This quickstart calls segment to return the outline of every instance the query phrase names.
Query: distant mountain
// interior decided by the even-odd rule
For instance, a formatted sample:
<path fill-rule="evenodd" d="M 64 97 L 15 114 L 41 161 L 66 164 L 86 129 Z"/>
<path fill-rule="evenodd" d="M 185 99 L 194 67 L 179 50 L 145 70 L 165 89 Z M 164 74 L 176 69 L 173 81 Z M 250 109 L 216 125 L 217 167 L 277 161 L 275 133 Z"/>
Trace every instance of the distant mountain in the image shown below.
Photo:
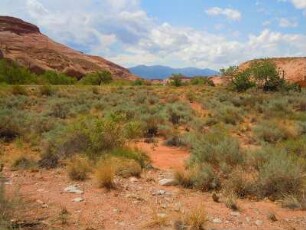
<path fill-rule="evenodd" d="M 168 77 L 172 75 L 173 74 L 181 74 L 188 77 L 201 76 L 210 76 L 219 74 L 219 72 L 210 69 L 206 69 L 192 68 L 193 67 L 187 68 L 173 68 L 165 66 L 155 65 L 157 66 L 150 66 L 140 65 L 135 67 L 129 68 L 130 72 L 133 74 L 146 79 L 163 79 Z"/>

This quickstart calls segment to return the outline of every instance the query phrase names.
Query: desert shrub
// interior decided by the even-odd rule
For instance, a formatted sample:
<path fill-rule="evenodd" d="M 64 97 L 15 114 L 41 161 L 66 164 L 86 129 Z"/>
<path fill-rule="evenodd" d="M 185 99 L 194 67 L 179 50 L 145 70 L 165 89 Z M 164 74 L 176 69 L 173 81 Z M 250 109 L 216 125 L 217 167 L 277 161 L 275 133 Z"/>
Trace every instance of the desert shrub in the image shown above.
<path fill-rule="evenodd" d="M 16 110 L 12 109 L 1 109 L 0 112 L 0 139 L 4 140 L 5 141 L 10 141 L 14 139 L 22 134 L 22 124 L 21 124 L 24 119 Z"/>
<path fill-rule="evenodd" d="M 201 230 L 205 229 L 205 225 L 207 224 L 208 220 L 208 218 L 203 204 L 201 205 L 200 205 L 196 208 L 192 209 L 185 213 L 185 214 L 182 220 L 182 225 L 183 229 L 187 227 L 190 229 L 195 230 Z"/>
<path fill-rule="evenodd" d="M 193 77 L 192 79 L 191 77 L 191 82 L 189 82 L 193 85 L 202 85 L 215 86 L 214 82 L 212 80 L 207 77 Z"/>
<path fill-rule="evenodd" d="M 255 86 L 255 84 L 253 80 L 251 78 L 251 72 L 249 71 L 239 72 L 235 77 L 234 76 L 231 82 L 231 87 L 235 90 L 239 92 L 242 92 L 247 90 Z"/>
<path fill-rule="evenodd" d="M 274 152 L 270 147 L 271 152 L 267 152 L 266 159 L 262 161 L 259 165 L 259 181 L 258 181 L 262 195 L 266 197 L 281 198 L 285 195 L 292 194 L 298 194 L 305 189 L 305 181 L 303 167 L 305 167 L 296 157 L 290 156 L 287 152 L 280 150 L 274 149 Z"/>
<path fill-rule="evenodd" d="M 256 195 L 257 193 L 256 183 L 257 177 L 256 175 L 252 175 L 255 173 L 250 172 L 246 173 L 246 170 L 241 167 L 237 167 L 229 174 L 228 179 L 224 182 L 223 187 L 223 189 L 226 194 L 234 194 L 238 197 L 240 198 L 244 198 L 250 195 Z"/>
<path fill-rule="evenodd" d="M 23 153 L 21 154 L 15 154 L 10 157 L 10 166 L 12 170 L 21 170 L 32 169 L 36 167 L 37 166 L 37 162 L 32 157 L 27 154 Z"/>
<path fill-rule="evenodd" d="M 70 109 L 69 105 L 61 102 L 57 102 L 51 106 L 49 115 L 50 115 L 54 117 L 62 119 L 66 119 L 69 113 Z"/>
<path fill-rule="evenodd" d="M 148 156 L 143 152 L 136 149 L 135 150 L 130 148 L 124 147 L 126 148 L 119 148 L 115 149 L 112 151 L 110 153 L 111 156 L 122 158 L 135 160 L 142 168 L 144 168 L 148 165 L 150 161 Z"/>
<path fill-rule="evenodd" d="M 13 87 L 12 85 L 11 91 L 13 95 L 24 95 L 26 96 L 28 94 L 26 88 L 23 86 L 18 85 L 14 85 Z"/>
<path fill-rule="evenodd" d="M 80 81 L 81 84 L 88 85 L 96 85 L 109 84 L 113 79 L 112 74 L 108 71 L 102 71 L 100 72 L 90 73 L 83 77 Z"/>
<path fill-rule="evenodd" d="M 299 138 L 295 139 L 291 139 L 281 143 L 280 145 L 279 143 L 279 148 L 283 149 L 291 155 L 291 154 L 299 157 L 306 158 L 306 136 L 304 135 Z"/>
<path fill-rule="evenodd" d="M 177 87 L 179 87 L 183 85 L 183 81 L 182 80 L 183 76 L 180 74 L 174 74 L 170 77 L 169 81 L 170 79 L 170 85 Z"/>
<path fill-rule="evenodd" d="M 53 87 L 52 89 L 52 86 L 48 85 L 43 85 L 39 87 L 39 94 L 42 96 L 50 96 L 54 95 L 55 91 Z"/>
<path fill-rule="evenodd" d="M 192 147 L 192 154 L 190 160 L 191 164 L 194 163 L 209 163 L 220 167 L 221 163 L 225 163 L 230 166 L 234 166 L 243 162 L 243 158 L 238 141 L 219 131 L 211 132 L 204 135 L 200 135 L 196 136 L 193 140 Z"/>
<path fill-rule="evenodd" d="M 59 157 L 59 156 L 51 152 L 44 152 L 41 157 L 41 158 L 38 162 L 39 167 L 47 169 L 53 169 L 57 167 L 58 167 L 60 158 Z"/>
<path fill-rule="evenodd" d="M 276 122 L 270 121 L 264 121 L 254 127 L 253 131 L 259 140 L 262 140 L 269 143 L 276 143 L 280 141 L 284 140 L 287 138 L 285 130 L 280 127 Z"/>
<path fill-rule="evenodd" d="M 138 121 L 132 121 L 128 123 L 127 123 L 124 128 L 125 137 L 128 139 L 134 139 L 143 137 L 144 131 L 144 124 L 142 122 Z"/>
<path fill-rule="evenodd" d="M 68 163 L 67 167 L 67 171 L 70 178 L 70 179 L 78 181 L 83 181 L 87 179 L 88 177 L 88 173 L 91 172 L 90 164 L 86 158 L 79 156 L 74 156 Z"/>
<path fill-rule="evenodd" d="M 114 178 L 115 176 L 115 171 L 113 166 L 110 161 L 102 160 L 97 164 L 95 172 L 95 178 L 97 182 L 98 186 L 98 187 L 102 188 L 111 189 L 115 188 Z"/>
<path fill-rule="evenodd" d="M 86 132 L 90 140 L 89 151 L 95 154 L 101 152 L 114 149 L 115 148 L 122 146 L 124 143 L 124 137 L 123 130 L 121 125 L 111 120 L 93 120 L 88 124 Z"/>
<path fill-rule="evenodd" d="M 192 188 L 204 191 L 216 190 L 220 188 L 220 182 L 219 178 L 210 165 L 206 164 L 201 164 L 193 166 L 186 171 L 176 171 L 175 176 L 177 183 L 186 188 Z"/>
<path fill-rule="evenodd" d="M 71 77 L 68 76 L 62 73 L 57 72 L 53 71 L 46 71 L 45 73 L 40 76 L 40 80 L 47 84 L 58 85 L 70 85 L 76 83 L 77 80 L 75 78 Z"/>
<path fill-rule="evenodd" d="M 140 177 L 142 170 L 141 165 L 136 161 L 132 159 L 116 158 L 112 158 L 112 163 L 114 166 L 115 174 L 124 178 L 135 177 Z"/>
<path fill-rule="evenodd" d="M 228 193 L 226 196 L 225 201 L 225 203 L 224 201 L 226 207 L 234 211 L 238 211 L 239 209 L 238 203 L 237 202 L 237 198 L 236 194 L 232 193 Z"/>
<path fill-rule="evenodd" d="M 14 62 L 2 59 L 1 61 L 0 59 L 0 83 L 4 83 L 16 85 L 21 84 L 28 84 L 37 82 L 37 78 L 34 74 L 30 73 L 30 71 Z"/>
<path fill-rule="evenodd" d="M 235 125 L 243 120 L 242 115 L 242 111 L 239 109 L 232 106 L 222 106 L 217 110 L 216 117 L 217 119 L 222 121 L 226 124 L 228 124 Z"/>
<path fill-rule="evenodd" d="M 177 135 L 174 135 L 172 136 L 165 141 L 165 145 L 170 146 L 178 147 L 185 146 L 186 144 L 183 138 Z"/>

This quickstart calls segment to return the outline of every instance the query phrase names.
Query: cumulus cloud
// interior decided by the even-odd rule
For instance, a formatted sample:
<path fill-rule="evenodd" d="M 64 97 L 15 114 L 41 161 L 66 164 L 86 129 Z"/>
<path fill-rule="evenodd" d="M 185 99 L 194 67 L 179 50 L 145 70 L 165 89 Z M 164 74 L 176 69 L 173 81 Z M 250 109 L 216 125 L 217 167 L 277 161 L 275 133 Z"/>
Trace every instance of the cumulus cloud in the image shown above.
<path fill-rule="evenodd" d="M 216 68 L 236 64 L 249 59 L 272 56 L 303 56 L 306 52 L 306 36 L 299 34 L 284 34 L 265 29 L 260 33 L 251 35 L 244 40 L 229 39 L 226 35 L 217 35 L 208 31 L 186 27 L 174 26 L 168 23 L 161 23 L 150 17 L 140 6 L 140 0 L 120 0 L 116 1 L 110 0 L 99 1 L 93 0 L 55 0 L 51 1 L 47 0 L 0 0 L 0 13 L 19 17 L 38 25 L 42 31 L 56 40 L 87 52 L 105 57 L 121 65 L 128 66 L 143 64 L 163 64 L 177 66 L 192 66 Z M 239 11 L 234 17 L 232 13 L 220 14 L 235 20 L 242 17 Z"/>
<path fill-rule="evenodd" d="M 296 27 L 298 26 L 298 22 L 297 21 L 286 18 L 280 18 L 279 21 L 279 26 L 285 28 L 292 27 Z"/>
<path fill-rule="evenodd" d="M 241 19 L 241 13 L 237 10 L 229 8 L 225 8 L 214 7 L 210 8 L 205 11 L 206 13 L 207 14 L 213 16 L 218 16 L 222 15 L 226 17 L 231 20 L 238 21 Z"/>

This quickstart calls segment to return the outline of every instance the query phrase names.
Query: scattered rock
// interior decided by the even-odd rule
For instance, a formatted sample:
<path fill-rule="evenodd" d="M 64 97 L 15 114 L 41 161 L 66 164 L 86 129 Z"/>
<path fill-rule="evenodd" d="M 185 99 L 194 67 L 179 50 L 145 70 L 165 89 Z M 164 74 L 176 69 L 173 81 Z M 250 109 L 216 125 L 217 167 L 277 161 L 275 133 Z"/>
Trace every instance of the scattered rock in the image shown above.
<path fill-rule="evenodd" d="M 160 196 L 167 195 L 171 196 L 172 195 L 171 192 L 168 192 L 164 190 L 158 190 L 151 193 L 153 194 L 151 195 L 156 196 Z"/>
<path fill-rule="evenodd" d="M 261 226 L 263 223 L 264 222 L 260 220 L 256 220 L 255 223 L 257 226 Z"/>
<path fill-rule="evenodd" d="M 221 224 L 222 222 L 222 220 L 218 218 L 216 218 L 211 221 L 216 224 Z"/>
<path fill-rule="evenodd" d="M 64 190 L 65 192 L 78 194 L 82 194 L 85 193 L 81 190 L 75 185 L 73 185 L 66 187 Z"/>
<path fill-rule="evenodd" d="M 73 199 L 73 202 L 79 203 L 84 201 L 84 199 L 80 197 Z"/>
<path fill-rule="evenodd" d="M 135 183 L 139 181 L 138 180 L 136 177 L 132 177 L 129 179 L 131 183 Z"/>
<path fill-rule="evenodd" d="M 275 214 L 273 213 L 269 213 L 268 215 L 268 219 L 272 221 L 273 222 L 279 221 L 278 220 Z"/>
<path fill-rule="evenodd" d="M 241 214 L 238 212 L 231 212 L 230 215 L 233 216 L 239 217 Z"/>
<path fill-rule="evenodd" d="M 167 216 L 167 214 L 163 213 L 159 213 L 156 215 L 160 218 L 166 218 Z"/>
<path fill-rule="evenodd" d="M 212 196 L 213 201 L 217 203 L 219 203 L 219 196 L 215 193 L 213 193 Z"/>
<path fill-rule="evenodd" d="M 177 181 L 174 179 L 163 179 L 159 181 L 159 184 L 162 186 L 176 186 L 177 185 Z"/>

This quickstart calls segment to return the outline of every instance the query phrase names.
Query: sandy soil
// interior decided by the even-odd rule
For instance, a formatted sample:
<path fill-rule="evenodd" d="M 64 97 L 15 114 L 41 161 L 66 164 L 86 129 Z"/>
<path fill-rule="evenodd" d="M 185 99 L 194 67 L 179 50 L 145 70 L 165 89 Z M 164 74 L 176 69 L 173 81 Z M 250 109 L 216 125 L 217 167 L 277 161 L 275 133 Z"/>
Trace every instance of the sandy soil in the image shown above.
<path fill-rule="evenodd" d="M 110 191 L 97 188 L 94 179 L 90 179 L 84 182 L 76 183 L 70 181 L 64 169 L 50 170 L 52 171 L 41 170 L 37 172 L 10 171 L 5 168 L 4 174 L 8 181 L 7 189 L 11 195 L 18 191 L 24 201 L 23 207 L 27 210 L 21 214 L 20 219 L 29 221 L 39 220 L 40 224 L 27 229 L 149 229 L 148 224 L 160 219 L 156 216 L 163 216 L 166 220 L 167 226 L 152 225 L 151 229 L 173 229 L 173 223 L 191 212 L 200 205 L 204 206 L 207 214 L 207 229 L 272 229 L 293 229 L 302 230 L 306 229 L 306 211 L 294 211 L 282 208 L 277 204 L 267 200 L 259 202 L 244 200 L 239 201 L 240 212 L 234 212 L 227 208 L 222 201 L 216 204 L 212 199 L 210 193 L 205 193 L 174 187 L 161 187 L 158 180 L 171 177 L 172 169 L 182 168 L 189 153 L 181 149 L 162 146 L 161 141 L 155 146 L 141 142 L 137 146 L 147 152 L 152 159 L 153 166 L 160 169 L 145 171 L 140 179 L 128 179 L 116 178 L 117 189 Z M 79 195 L 64 192 L 65 187 L 75 184 L 85 193 Z M 273 222 L 267 218 L 270 213 L 274 213 L 279 221 Z M 68 210 L 69 215 L 60 215 L 64 207 Z M 84 198 L 83 203 L 72 202 L 76 198 Z"/>

